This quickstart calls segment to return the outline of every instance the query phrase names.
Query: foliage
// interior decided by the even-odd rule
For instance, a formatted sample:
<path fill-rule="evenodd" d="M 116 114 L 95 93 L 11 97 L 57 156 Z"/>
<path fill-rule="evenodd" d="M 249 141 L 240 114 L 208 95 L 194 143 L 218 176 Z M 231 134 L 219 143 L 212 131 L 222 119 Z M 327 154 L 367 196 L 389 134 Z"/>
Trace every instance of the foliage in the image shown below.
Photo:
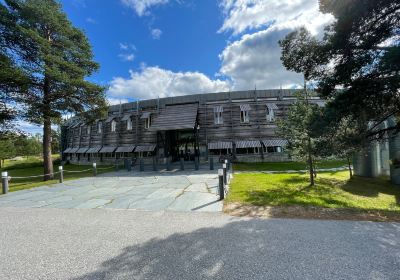
<path fill-rule="evenodd" d="M 374 0 L 360 1 L 340 0 L 336 1 L 326 0 L 320 0 L 320 8 L 322 12 L 333 14 L 336 20 L 331 24 L 325 33 L 325 37 L 322 43 L 324 52 L 329 63 L 321 63 L 322 70 L 317 77 L 319 89 L 323 96 L 333 99 L 329 106 L 337 112 L 338 122 L 346 119 L 360 123 L 369 121 L 382 122 L 389 116 L 400 116 L 400 97 L 399 93 L 400 79 L 400 2 L 389 0 Z M 374 134 L 385 135 L 377 131 L 369 131 L 366 127 L 367 134 Z M 398 117 L 396 125 L 388 129 L 398 129 L 400 122 Z"/>
<path fill-rule="evenodd" d="M 400 213 L 400 189 L 391 184 L 389 181 L 381 178 L 372 178 L 354 177 L 349 180 L 348 172 L 342 171 L 337 172 L 326 172 L 320 173 L 316 179 L 316 183 L 315 187 L 308 187 L 307 180 L 307 176 L 303 174 L 264 174 L 244 173 L 235 175 L 230 187 L 230 192 L 227 198 L 227 202 L 237 202 L 262 206 L 274 206 L 295 205 L 319 207 L 348 209 L 373 210 L 386 210 L 395 211 Z"/>
<path fill-rule="evenodd" d="M 12 98 L 17 102 L 23 105 L 25 118 L 31 122 L 43 125 L 43 150 L 45 173 L 51 173 L 53 169 L 51 159 L 51 124 L 60 122 L 62 115 L 68 113 L 81 113 L 85 111 L 97 111 L 106 107 L 104 88 L 84 79 L 99 69 L 99 65 L 93 60 L 91 47 L 84 33 L 73 26 L 64 13 L 59 2 L 54 0 L 4 0 L 5 4 L 0 3 L 0 24 L 3 38 L 7 43 L 5 47 L 8 59 L 22 69 L 30 81 L 27 90 L 20 92 Z"/>
<path fill-rule="evenodd" d="M 319 140 L 317 137 L 313 137 L 313 122 L 321 114 L 321 109 L 315 104 L 311 104 L 308 99 L 301 94 L 297 94 L 297 101 L 290 108 L 287 114 L 286 118 L 279 120 L 277 123 L 278 128 L 276 133 L 288 141 L 289 143 L 286 149 L 289 153 L 297 159 L 303 160 L 307 162 L 310 170 L 310 182 L 313 186 L 313 178 L 315 170 L 314 163 L 315 158 L 319 156 L 319 151 L 316 147 Z"/>

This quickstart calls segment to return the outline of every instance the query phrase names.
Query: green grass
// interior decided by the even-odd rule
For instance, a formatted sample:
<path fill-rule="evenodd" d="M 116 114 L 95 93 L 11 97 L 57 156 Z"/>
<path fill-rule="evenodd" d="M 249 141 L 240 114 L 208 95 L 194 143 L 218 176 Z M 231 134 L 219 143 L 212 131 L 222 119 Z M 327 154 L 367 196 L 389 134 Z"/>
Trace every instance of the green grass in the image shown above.
<path fill-rule="evenodd" d="M 272 162 L 266 162 L 262 163 L 235 163 L 233 167 L 235 171 L 274 171 L 295 170 L 307 170 L 307 165 L 303 162 L 278 162 L 280 163 Z M 335 168 L 345 166 L 347 165 L 347 162 L 343 160 L 325 160 L 317 162 L 317 168 Z"/>
<path fill-rule="evenodd" d="M 44 173 L 43 164 L 42 160 L 37 157 L 24 158 L 24 159 L 20 161 L 6 161 L 4 168 L 1 169 L 1 171 L 8 171 L 9 176 L 11 176 L 11 180 L 9 183 L 9 192 L 32 188 L 45 185 L 49 185 L 54 184 L 59 182 L 58 174 L 55 175 L 55 179 L 43 182 L 43 177 L 34 178 L 18 179 L 12 177 L 24 177 L 29 176 L 40 175 Z M 76 173 L 72 173 L 64 172 L 64 180 L 70 180 L 77 179 L 85 177 L 89 177 L 93 175 L 92 171 L 91 166 L 85 165 L 75 165 L 69 164 L 64 166 L 64 171 L 80 171 L 90 169 L 90 170 L 83 172 Z M 57 156 L 54 156 L 54 171 L 58 171 L 59 161 Z M 107 170 L 98 170 L 98 174 L 108 172 L 113 169 L 109 169 Z M 111 167 L 109 166 L 101 166 L 101 168 Z"/>
<path fill-rule="evenodd" d="M 333 208 L 349 208 L 365 210 L 386 210 L 400 212 L 400 187 L 393 185 L 385 178 L 365 178 L 356 176 L 349 180 L 348 171 L 340 171 L 338 172 L 325 172 L 319 173 L 316 179 L 316 185 L 312 187 L 309 186 L 308 175 L 296 173 L 294 174 L 266 174 L 248 173 L 236 174 L 232 182 L 229 194 L 227 198 L 227 202 L 239 202 L 245 204 L 250 204 L 260 206 L 283 206 L 292 205 L 311 206 Z"/>

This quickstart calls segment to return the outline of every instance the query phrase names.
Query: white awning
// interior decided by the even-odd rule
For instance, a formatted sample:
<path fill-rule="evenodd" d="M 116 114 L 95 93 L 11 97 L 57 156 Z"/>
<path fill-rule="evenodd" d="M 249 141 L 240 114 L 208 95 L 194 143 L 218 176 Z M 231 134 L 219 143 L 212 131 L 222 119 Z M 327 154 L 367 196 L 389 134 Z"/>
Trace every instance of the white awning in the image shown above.
<path fill-rule="evenodd" d="M 251 109 L 251 108 L 250 104 L 240 104 L 240 110 L 243 111 L 250 111 Z"/>
<path fill-rule="evenodd" d="M 94 147 L 90 148 L 85 152 L 87 153 L 98 153 L 101 149 L 103 147 L 97 146 L 99 147 Z"/>
<path fill-rule="evenodd" d="M 64 153 L 70 153 L 73 148 L 69 147 L 71 148 L 67 148 L 67 149 L 62 152 Z"/>
<path fill-rule="evenodd" d="M 72 149 L 68 152 L 71 153 L 75 153 L 80 149 L 77 147 L 73 148 L 70 148 Z"/>
<path fill-rule="evenodd" d="M 109 123 L 110 122 L 117 117 L 115 114 L 114 116 L 110 116 L 106 119 L 105 123 Z"/>
<path fill-rule="evenodd" d="M 125 153 L 123 152 L 129 153 L 133 152 L 135 148 L 135 145 L 131 145 L 133 146 L 121 146 L 117 148 L 116 152 L 119 153 Z"/>
<path fill-rule="evenodd" d="M 121 121 L 127 121 L 131 118 L 132 114 L 128 114 L 124 115 L 121 119 Z"/>
<path fill-rule="evenodd" d="M 266 105 L 269 110 L 278 110 L 279 109 L 277 105 L 274 103 L 267 103 Z"/>
<path fill-rule="evenodd" d="M 223 111 L 223 106 L 219 105 L 217 106 L 216 106 L 212 109 L 214 109 L 214 113 L 222 113 Z"/>
<path fill-rule="evenodd" d="M 287 145 L 288 143 L 288 141 L 283 139 L 267 139 L 262 141 L 265 147 L 273 147 L 278 146 L 283 147 Z"/>
<path fill-rule="evenodd" d="M 232 149 L 232 142 L 210 142 L 212 143 L 208 143 L 208 148 L 209 150 L 224 149 Z"/>
<path fill-rule="evenodd" d="M 102 149 L 98 152 L 101 153 L 110 153 L 114 152 L 117 148 L 118 147 L 102 147 Z"/>
<path fill-rule="evenodd" d="M 248 140 L 246 141 L 235 141 L 236 148 L 250 148 L 261 147 L 261 144 L 259 140 Z"/>
<path fill-rule="evenodd" d="M 152 112 L 143 112 L 140 118 L 142 119 L 146 119 L 150 117 L 151 113 Z"/>
<path fill-rule="evenodd" d="M 86 147 L 82 147 L 84 148 L 80 148 L 74 153 L 82 154 L 86 153 L 86 151 L 90 148 Z"/>
<path fill-rule="evenodd" d="M 136 145 L 135 152 L 150 152 L 154 151 L 154 150 L 156 147 L 156 145 L 138 145 L 137 147 Z"/>

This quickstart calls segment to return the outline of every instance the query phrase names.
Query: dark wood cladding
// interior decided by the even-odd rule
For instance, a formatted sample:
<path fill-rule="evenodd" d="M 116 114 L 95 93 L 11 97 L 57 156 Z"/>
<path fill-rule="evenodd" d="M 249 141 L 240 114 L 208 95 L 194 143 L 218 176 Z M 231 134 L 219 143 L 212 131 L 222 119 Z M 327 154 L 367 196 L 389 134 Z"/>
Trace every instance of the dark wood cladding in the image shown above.
<path fill-rule="evenodd" d="M 163 112 L 167 112 L 169 107 L 182 108 L 182 113 L 186 110 L 197 110 L 197 120 L 195 124 L 199 126 L 198 137 L 199 145 L 201 150 L 207 150 L 208 143 L 221 141 L 262 140 L 275 138 L 276 121 L 270 123 L 267 119 L 267 103 L 274 103 L 279 108 L 274 111 L 275 119 L 284 118 L 289 107 L 295 100 L 295 90 L 255 90 L 251 91 L 241 91 L 201 94 L 155 99 L 110 106 L 108 116 L 115 116 L 116 126 L 116 132 L 111 131 L 111 122 L 106 123 L 104 119 L 100 121 L 102 125 L 102 133 L 98 132 L 98 122 L 91 124 L 83 124 L 76 126 L 79 121 L 75 118 L 67 121 L 63 130 L 65 142 L 64 148 L 77 147 L 91 147 L 106 146 L 125 147 L 135 145 L 149 145 L 160 144 L 160 140 L 157 136 L 157 131 L 164 130 L 160 127 L 146 129 L 145 124 L 146 119 L 140 118 L 144 112 L 149 112 L 154 120 L 161 118 Z M 242 104 L 250 106 L 248 123 L 241 123 L 240 117 Z M 214 124 L 214 109 L 218 106 L 222 107 L 223 124 Z M 179 123 L 179 119 L 186 115 L 177 111 L 176 120 L 168 116 L 169 122 Z M 132 130 L 127 129 L 127 117 L 128 113 L 132 121 Z M 90 132 L 86 127 L 90 125 Z"/>

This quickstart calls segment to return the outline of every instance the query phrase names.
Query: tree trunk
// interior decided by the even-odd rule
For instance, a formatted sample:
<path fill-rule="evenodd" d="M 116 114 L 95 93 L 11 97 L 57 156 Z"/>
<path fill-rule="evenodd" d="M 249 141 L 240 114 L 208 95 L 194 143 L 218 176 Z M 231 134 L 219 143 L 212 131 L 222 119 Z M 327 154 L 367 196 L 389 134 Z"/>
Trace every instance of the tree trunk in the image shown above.
<path fill-rule="evenodd" d="M 45 119 L 44 123 L 43 132 L 43 151 L 44 171 L 44 181 L 45 181 L 49 180 L 54 178 L 53 173 L 52 153 L 51 148 L 51 122 L 49 118 Z"/>
<path fill-rule="evenodd" d="M 5 160 L 1 159 L 0 160 L 0 169 L 3 168 L 3 161 Z"/>
<path fill-rule="evenodd" d="M 350 176 L 351 179 L 353 176 L 353 172 L 352 171 L 350 158 L 348 155 L 347 159 L 348 163 L 348 167 Z"/>
<path fill-rule="evenodd" d="M 315 182 L 314 184 L 314 170 L 312 161 L 311 152 L 309 152 L 308 155 L 308 162 L 309 168 L 310 182 L 310 186 L 314 186 Z"/>

